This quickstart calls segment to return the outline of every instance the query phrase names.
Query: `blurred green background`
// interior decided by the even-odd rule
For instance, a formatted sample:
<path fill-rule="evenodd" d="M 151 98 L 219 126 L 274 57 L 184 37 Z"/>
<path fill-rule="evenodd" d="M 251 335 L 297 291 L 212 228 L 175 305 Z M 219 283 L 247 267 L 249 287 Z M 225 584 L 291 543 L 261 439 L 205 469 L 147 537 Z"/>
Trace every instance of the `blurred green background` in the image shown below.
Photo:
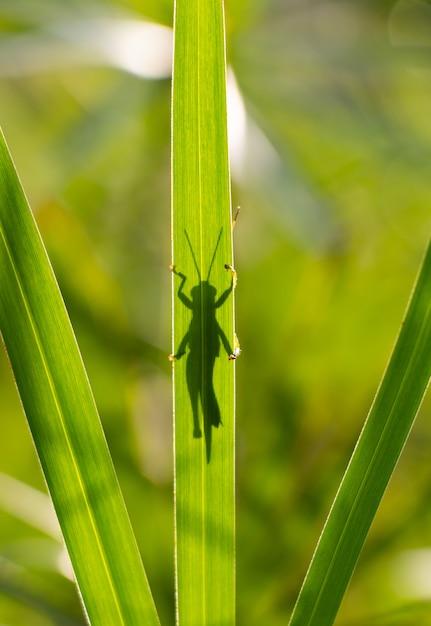
<path fill-rule="evenodd" d="M 237 363 L 237 527 L 238 625 L 286 625 L 319 534 L 388 359 L 431 228 L 431 3 L 418 1 L 226 0 L 233 204 L 243 207 L 235 232 L 237 287 L 237 328 L 243 352 Z M 173 0 L 129 0 L 94 3 L 82 0 L 0 0 L 0 121 L 56 272 L 80 345 L 163 625 L 174 624 L 171 385 L 170 340 L 170 70 Z M 40 520 L 47 503 L 34 503 L 25 485 L 46 491 L 5 353 L 0 351 L 0 624 L 15 626 L 75 625 L 85 623 L 74 586 L 61 564 L 60 546 Z M 430 398 L 425 402 L 376 519 L 335 624 L 431 624 L 431 464 Z"/>

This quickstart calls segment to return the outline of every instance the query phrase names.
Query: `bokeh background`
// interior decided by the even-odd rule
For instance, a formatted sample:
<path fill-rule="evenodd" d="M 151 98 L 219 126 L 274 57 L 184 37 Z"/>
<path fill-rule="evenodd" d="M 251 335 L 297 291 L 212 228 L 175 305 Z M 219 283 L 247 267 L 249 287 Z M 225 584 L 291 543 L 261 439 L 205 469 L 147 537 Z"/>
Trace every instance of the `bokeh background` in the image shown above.
<path fill-rule="evenodd" d="M 320 531 L 386 365 L 431 229 L 431 2 L 413 0 L 226 0 L 227 46 L 233 204 L 243 207 L 235 232 L 237 287 L 237 328 L 243 351 L 237 362 L 237 492 L 238 625 L 286 625 Z M 170 99 L 172 0 L 15 0 L 0 0 L 0 121 L 55 269 L 82 351 L 115 464 L 163 624 L 174 624 L 171 385 L 170 364 Z M 46 491 L 5 353 L 0 352 L 0 623 L 10 626 L 83 625 L 79 599 L 62 560 L 60 546 L 43 520 L 50 508 L 31 489 Z M 338 617 L 336 625 L 431 624 L 431 401 L 426 399 L 380 509 Z"/>

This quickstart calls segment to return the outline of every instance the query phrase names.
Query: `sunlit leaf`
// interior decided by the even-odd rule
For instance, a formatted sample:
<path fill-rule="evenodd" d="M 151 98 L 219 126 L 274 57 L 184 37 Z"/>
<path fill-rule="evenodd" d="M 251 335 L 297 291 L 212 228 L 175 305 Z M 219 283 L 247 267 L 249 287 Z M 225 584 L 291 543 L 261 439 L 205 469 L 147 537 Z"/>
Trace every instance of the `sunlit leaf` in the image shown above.
<path fill-rule="evenodd" d="M 234 347 L 233 314 L 233 274 L 223 266 L 232 264 L 232 241 L 226 119 L 224 37 L 222 6 L 218 0 L 202 3 L 181 0 L 176 3 L 173 104 L 173 275 L 175 427 L 175 473 L 178 611 L 179 624 L 233 624 L 235 611 L 234 566 L 234 361 L 228 358 Z"/>
<path fill-rule="evenodd" d="M 82 599 L 91 624 L 130 624 L 158 624 L 158 619 L 96 409 L 92 394 L 75 339 L 60 293 L 43 245 L 2 136 L 0 142 L 0 327 L 37 451 L 74 569 Z"/>

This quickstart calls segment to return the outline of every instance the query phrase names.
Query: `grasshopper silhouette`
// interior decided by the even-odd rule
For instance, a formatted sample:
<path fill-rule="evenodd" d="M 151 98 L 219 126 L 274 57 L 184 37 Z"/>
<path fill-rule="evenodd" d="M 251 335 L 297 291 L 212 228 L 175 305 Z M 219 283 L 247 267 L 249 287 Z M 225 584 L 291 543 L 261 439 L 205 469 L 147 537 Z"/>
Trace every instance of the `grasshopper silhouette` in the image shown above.
<path fill-rule="evenodd" d="M 220 353 L 220 341 L 229 356 L 232 351 L 228 340 L 216 318 L 216 310 L 222 306 L 226 301 L 233 289 L 233 278 L 230 286 L 216 299 L 217 290 L 209 281 L 211 271 L 221 236 L 221 229 L 216 245 L 206 280 L 202 280 L 200 272 L 187 232 L 185 232 L 199 279 L 199 283 L 190 290 L 190 297 L 183 292 L 188 277 L 172 268 L 172 271 L 182 279 L 177 294 L 182 304 L 192 311 L 192 316 L 188 330 L 182 339 L 176 354 L 170 356 L 170 360 L 178 360 L 185 355 L 188 347 L 186 367 L 186 378 L 193 416 L 193 436 L 201 439 L 202 433 L 199 415 L 199 401 L 202 411 L 207 463 L 210 463 L 211 451 L 212 427 L 218 428 L 222 422 L 221 415 L 214 388 L 213 377 L 215 362 Z"/>

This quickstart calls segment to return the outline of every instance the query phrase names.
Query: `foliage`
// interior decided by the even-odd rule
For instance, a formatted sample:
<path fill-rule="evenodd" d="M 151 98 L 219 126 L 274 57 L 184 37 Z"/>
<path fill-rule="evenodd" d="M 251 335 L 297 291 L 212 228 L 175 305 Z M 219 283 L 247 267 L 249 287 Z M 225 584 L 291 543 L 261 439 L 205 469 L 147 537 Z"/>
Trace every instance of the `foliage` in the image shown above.
<path fill-rule="evenodd" d="M 233 204 L 243 206 L 235 233 L 236 267 L 238 271 L 237 324 L 243 352 L 237 364 L 237 567 L 238 623 L 286 625 L 315 545 L 387 361 L 430 230 L 428 168 L 431 140 L 427 57 L 420 35 L 426 32 L 426 3 L 350 3 L 237 0 L 227 3 L 227 56 L 239 89 L 232 139 Z M 54 0 L 0 4 L 0 119 L 54 267 L 79 342 L 162 623 L 174 623 L 171 457 L 170 352 L 169 136 L 170 78 L 145 79 L 105 62 L 72 63 L 67 38 L 45 57 L 39 52 L 55 38 L 57 24 L 90 17 L 146 17 L 172 24 L 172 2 L 129 2 L 130 13 L 118 4 L 60 3 Z M 427 623 L 429 595 L 405 563 L 429 544 L 429 403 L 426 399 L 373 525 L 335 624 Z M 44 534 L 29 520 L 16 521 L 4 491 L 0 521 L 2 559 L 0 620 L 6 623 L 66 623 L 66 617 L 79 623 L 81 610 L 72 585 L 48 559 L 49 549 L 33 563 Z M 43 483 L 5 356 L 0 362 L 2 438 L 0 445 L 1 471 L 43 490 Z"/>
<path fill-rule="evenodd" d="M 78 584 L 82 601 L 91 624 L 144 622 L 150 624 L 159 624 L 135 541 L 120 492 L 88 381 L 64 305 L 44 248 L 9 155 L 4 139 L 0 135 L 0 266 L 2 270 L 2 287 L 0 295 L 0 327 L 37 452 L 59 521 Z"/>
<path fill-rule="evenodd" d="M 172 167 L 173 307 L 173 353 L 175 461 L 175 518 L 177 609 L 178 623 L 200 626 L 207 624 L 232 624 L 235 620 L 235 542 L 234 439 L 235 426 L 234 360 L 229 360 L 234 344 L 233 315 L 234 279 L 231 271 L 227 274 L 225 265 L 233 266 L 229 173 L 227 140 L 223 5 L 217 0 L 204 3 L 178 0 L 176 4 L 174 37 L 175 45 L 172 114 Z"/>

